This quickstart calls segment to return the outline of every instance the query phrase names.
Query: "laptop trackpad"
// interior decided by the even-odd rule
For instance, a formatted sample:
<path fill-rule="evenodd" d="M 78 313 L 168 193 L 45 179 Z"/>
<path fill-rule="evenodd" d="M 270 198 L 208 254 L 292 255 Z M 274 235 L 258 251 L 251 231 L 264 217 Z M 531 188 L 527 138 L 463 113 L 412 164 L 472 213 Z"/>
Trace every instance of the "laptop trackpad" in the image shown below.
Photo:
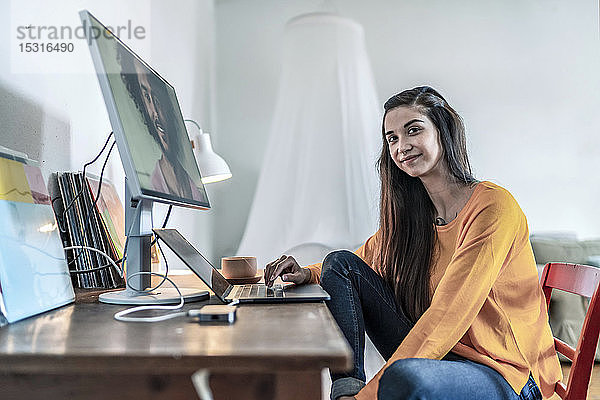
<path fill-rule="evenodd" d="M 323 289 L 319 285 L 313 284 L 308 284 L 304 285 L 288 285 L 284 286 L 284 297 L 299 297 L 316 296 L 324 294 Z"/>

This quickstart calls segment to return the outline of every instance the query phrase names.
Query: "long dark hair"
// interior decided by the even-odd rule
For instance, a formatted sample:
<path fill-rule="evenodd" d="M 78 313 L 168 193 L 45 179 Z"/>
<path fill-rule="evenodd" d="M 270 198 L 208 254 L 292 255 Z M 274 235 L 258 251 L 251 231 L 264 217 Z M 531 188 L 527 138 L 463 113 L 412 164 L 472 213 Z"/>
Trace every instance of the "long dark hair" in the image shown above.
<path fill-rule="evenodd" d="M 143 95 L 140 89 L 139 74 L 136 68 L 136 63 L 143 70 L 147 77 L 152 90 L 156 95 L 158 102 L 158 107 L 161 107 L 165 117 L 163 122 L 167 131 L 166 139 L 169 144 L 169 152 L 162 152 L 169 160 L 173 164 L 178 162 L 178 157 L 182 151 L 181 146 L 177 140 L 173 140 L 173 135 L 177 128 L 174 122 L 176 119 L 172 112 L 174 105 L 167 88 L 167 84 L 163 82 L 145 65 L 131 54 L 120 44 L 115 42 L 117 53 L 117 60 L 121 67 L 120 76 L 137 108 L 148 131 L 157 144 L 162 148 L 161 141 L 155 128 L 154 123 L 141 99 Z"/>
<path fill-rule="evenodd" d="M 393 288 L 397 302 L 409 320 L 414 324 L 429 306 L 431 297 L 430 276 L 435 254 L 436 234 L 435 226 L 436 210 L 420 178 L 409 176 L 396 165 L 389 152 L 385 134 L 385 119 L 389 111 L 400 106 L 414 107 L 431 120 L 439 132 L 444 159 L 451 177 L 458 183 L 469 184 L 476 182 L 472 174 L 467 155 L 464 125 L 461 118 L 439 93 L 431 87 L 423 86 L 401 92 L 388 99 L 384 105 L 384 114 L 382 128 L 382 151 L 377 163 L 381 181 L 380 220 L 380 234 L 379 247 L 374 260 L 386 282 Z"/>

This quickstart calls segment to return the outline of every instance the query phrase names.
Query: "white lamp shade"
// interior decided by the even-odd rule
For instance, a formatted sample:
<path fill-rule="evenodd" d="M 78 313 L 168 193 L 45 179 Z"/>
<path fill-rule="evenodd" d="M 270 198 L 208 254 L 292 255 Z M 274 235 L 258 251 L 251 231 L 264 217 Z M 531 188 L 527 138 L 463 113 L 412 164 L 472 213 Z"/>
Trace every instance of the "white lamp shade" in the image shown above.
<path fill-rule="evenodd" d="M 210 135 L 207 133 L 202 133 L 195 136 L 195 155 L 202 177 L 202 183 L 205 184 L 216 182 L 231 178 L 232 175 L 228 166 L 224 159 L 214 152 L 211 142 Z"/>

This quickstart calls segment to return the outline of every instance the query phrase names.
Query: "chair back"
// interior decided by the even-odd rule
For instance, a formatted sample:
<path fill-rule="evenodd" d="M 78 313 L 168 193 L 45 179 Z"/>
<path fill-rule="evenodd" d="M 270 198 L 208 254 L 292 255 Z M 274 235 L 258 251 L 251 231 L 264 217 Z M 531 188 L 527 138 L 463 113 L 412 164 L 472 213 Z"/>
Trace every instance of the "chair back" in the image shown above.
<path fill-rule="evenodd" d="M 599 292 L 600 268 L 583 265 L 563 263 L 547 263 L 544 268 L 541 279 L 541 285 L 549 308 L 552 290 L 557 289 L 591 298 L 577 345 L 576 349 L 554 337 L 556 350 L 572 361 L 572 365 L 567 384 L 560 382 L 556 384 L 555 391 L 562 399 L 571 400 L 585 400 L 586 398 L 600 332 L 600 296 Z"/>

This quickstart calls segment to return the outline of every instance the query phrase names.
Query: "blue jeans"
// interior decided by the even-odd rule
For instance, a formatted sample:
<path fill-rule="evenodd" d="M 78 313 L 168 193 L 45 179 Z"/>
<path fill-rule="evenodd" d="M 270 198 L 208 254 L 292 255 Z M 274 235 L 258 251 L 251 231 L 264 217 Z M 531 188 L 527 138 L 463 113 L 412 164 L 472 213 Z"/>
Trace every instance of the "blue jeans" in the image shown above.
<path fill-rule="evenodd" d="M 364 359 L 365 331 L 384 359 L 388 360 L 411 329 L 412 325 L 397 305 L 393 291 L 378 274 L 356 255 L 348 251 L 336 251 L 327 255 L 322 265 L 321 285 L 332 297 L 327 303 L 328 307 L 354 352 L 352 371 L 341 374 L 332 374 L 331 398 L 334 400 L 341 396 L 351 396 L 359 392 L 365 384 Z M 378 399 L 484 399 L 488 400 L 513 399 L 543 399 L 539 390 L 531 376 L 519 395 L 515 392 L 504 378 L 492 368 L 466 359 L 450 352 L 442 360 L 420 359 L 404 359 L 396 361 L 386 369 L 379 383 Z"/>

